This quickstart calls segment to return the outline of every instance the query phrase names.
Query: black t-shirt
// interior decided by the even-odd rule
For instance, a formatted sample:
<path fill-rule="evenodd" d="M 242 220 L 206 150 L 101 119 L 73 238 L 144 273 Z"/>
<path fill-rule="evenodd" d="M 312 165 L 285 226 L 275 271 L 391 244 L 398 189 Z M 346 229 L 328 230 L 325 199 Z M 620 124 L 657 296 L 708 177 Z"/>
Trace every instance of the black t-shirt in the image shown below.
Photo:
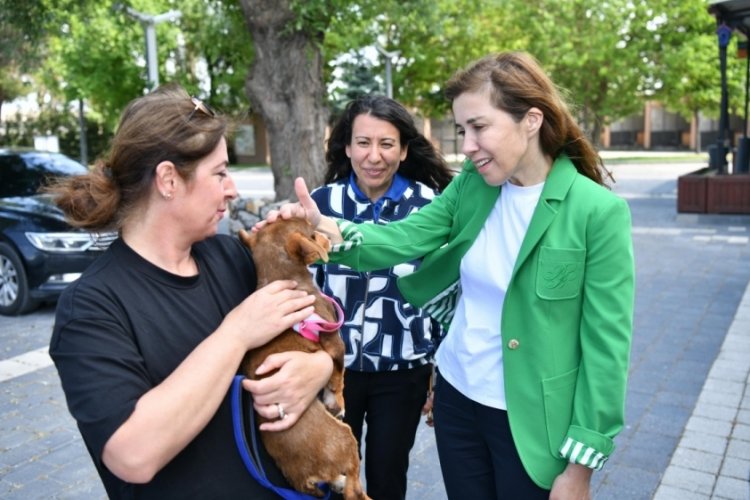
<path fill-rule="evenodd" d="M 274 494 L 257 483 L 243 465 L 234 441 L 228 394 L 204 430 L 146 485 L 128 484 L 112 474 L 101 461 L 103 448 L 109 438 L 130 416 L 139 398 L 166 378 L 194 348 L 218 327 L 226 314 L 256 289 L 256 275 L 250 252 L 235 238 L 219 235 L 193 245 L 192 254 L 198 264 L 199 274 L 193 277 L 180 277 L 158 268 L 141 257 L 119 239 L 63 293 L 58 303 L 50 353 L 58 370 L 70 412 L 74 417 L 110 498 L 149 498 L 244 499 L 278 498 Z M 289 487 L 268 455 L 262 450 L 264 468 L 273 484 Z M 251 411 L 246 397 L 245 411 Z"/>

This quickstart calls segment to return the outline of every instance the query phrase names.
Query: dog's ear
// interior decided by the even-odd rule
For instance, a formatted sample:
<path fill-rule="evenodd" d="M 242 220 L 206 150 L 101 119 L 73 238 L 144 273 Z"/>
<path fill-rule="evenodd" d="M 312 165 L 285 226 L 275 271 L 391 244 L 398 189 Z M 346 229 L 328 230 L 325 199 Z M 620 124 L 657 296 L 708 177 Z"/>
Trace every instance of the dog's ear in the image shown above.
<path fill-rule="evenodd" d="M 313 236 L 313 240 L 316 242 L 328 252 L 331 248 L 331 243 L 329 238 L 324 234 L 318 231 L 314 231 Z"/>
<path fill-rule="evenodd" d="M 289 236 L 285 245 L 286 250 L 290 256 L 297 257 L 306 265 L 312 264 L 318 260 L 328 262 L 328 254 L 327 249 L 322 246 L 316 241 L 307 237 L 299 232 L 293 232 Z"/>
<path fill-rule="evenodd" d="M 239 236 L 242 242 L 247 246 L 252 249 L 255 244 L 257 237 L 256 233 L 249 233 L 244 229 L 239 229 Z"/>

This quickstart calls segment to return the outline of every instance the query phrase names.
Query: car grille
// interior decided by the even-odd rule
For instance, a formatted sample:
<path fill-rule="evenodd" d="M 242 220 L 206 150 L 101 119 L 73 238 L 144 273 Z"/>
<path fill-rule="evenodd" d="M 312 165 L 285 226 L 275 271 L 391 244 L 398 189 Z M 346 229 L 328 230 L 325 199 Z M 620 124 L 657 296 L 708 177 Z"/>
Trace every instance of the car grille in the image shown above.
<path fill-rule="evenodd" d="M 89 250 L 98 251 L 103 251 L 107 249 L 111 244 L 118 236 L 118 232 L 106 232 L 102 233 L 90 233 L 93 240 L 93 244 L 89 248 Z"/>

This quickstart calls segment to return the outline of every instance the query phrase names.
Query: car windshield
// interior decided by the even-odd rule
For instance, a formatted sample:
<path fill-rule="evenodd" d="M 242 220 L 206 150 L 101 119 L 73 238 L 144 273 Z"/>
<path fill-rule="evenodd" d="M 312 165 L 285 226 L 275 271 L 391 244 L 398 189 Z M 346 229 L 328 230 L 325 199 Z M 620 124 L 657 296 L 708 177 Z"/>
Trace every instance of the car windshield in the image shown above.
<path fill-rule="evenodd" d="M 45 184 L 50 177 L 85 174 L 88 170 L 83 165 L 61 154 L 41 152 L 19 152 L 21 153 L 0 154 L 0 197 L 27 196 L 36 194 L 41 186 Z"/>

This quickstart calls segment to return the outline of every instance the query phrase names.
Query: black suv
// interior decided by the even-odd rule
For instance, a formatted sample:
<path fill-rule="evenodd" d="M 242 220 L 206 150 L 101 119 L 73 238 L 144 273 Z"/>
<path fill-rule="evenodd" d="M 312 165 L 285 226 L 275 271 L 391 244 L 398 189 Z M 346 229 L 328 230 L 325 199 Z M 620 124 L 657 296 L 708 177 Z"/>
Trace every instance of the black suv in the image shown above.
<path fill-rule="evenodd" d="M 87 172 L 87 168 L 62 154 L 23 149 L 0 149 L 0 315 L 14 315 L 29 312 L 43 302 L 56 300 L 63 289 L 78 277 L 81 272 L 116 238 L 116 233 L 94 234 L 73 228 L 65 222 L 62 212 L 52 204 L 50 196 L 38 193 L 39 188 L 52 176 L 80 175 Z"/>

